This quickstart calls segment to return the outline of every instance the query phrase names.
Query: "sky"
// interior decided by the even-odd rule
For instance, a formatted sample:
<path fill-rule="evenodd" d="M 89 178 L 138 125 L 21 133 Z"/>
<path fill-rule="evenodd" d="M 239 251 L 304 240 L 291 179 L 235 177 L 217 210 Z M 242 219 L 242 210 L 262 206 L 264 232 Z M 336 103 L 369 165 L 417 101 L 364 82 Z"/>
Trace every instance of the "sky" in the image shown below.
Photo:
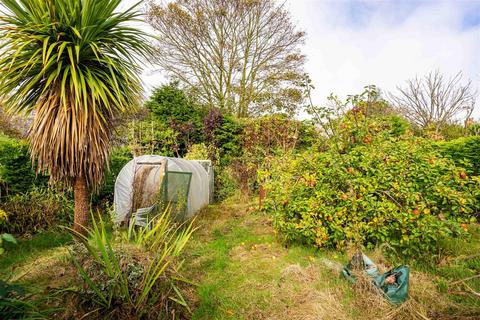
<path fill-rule="evenodd" d="M 438 70 L 442 73 L 449 76 L 461 71 L 466 79 L 471 79 L 473 87 L 478 89 L 477 107 L 474 113 L 475 118 L 480 118 L 480 0 L 417 1 L 401 0 L 393 1 L 287 0 L 285 4 L 298 28 L 305 31 L 307 36 L 303 51 L 307 58 L 306 69 L 314 83 L 313 100 L 314 104 L 323 104 L 331 92 L 343 98 L 347 95 L 360 93 L 364 86 L 371 84 L 377 85 L 385 92 L 395 93 L 396 87 L 405 83 L 408 79 L 424 75 L 433 70 Z M 163 75 L 150 66 L 144 71 L 143 78 L 147 92 L 166 81 Z M 135 0 L 124 0 L 129 3 Z"/>

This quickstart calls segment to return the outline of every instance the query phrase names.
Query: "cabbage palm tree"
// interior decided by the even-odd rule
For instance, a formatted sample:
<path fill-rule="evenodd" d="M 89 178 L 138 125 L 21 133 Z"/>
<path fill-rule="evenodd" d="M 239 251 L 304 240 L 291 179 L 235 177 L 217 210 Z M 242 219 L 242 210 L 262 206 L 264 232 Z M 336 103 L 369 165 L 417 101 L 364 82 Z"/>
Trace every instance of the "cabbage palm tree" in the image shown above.
<path fill-rule="evenodd" d="M 139 78 L 139 62 L 150 54 L 147 34 L 131 26 L 130 22 L 140 19 L 136 6 L 124 11 L 119 11 L 120 0 L 0 0 L 2 13 L 0 21 L 0 97 L 10 111 L 34 115 L 29 135 L 32 159 L 37 165 L 37 171 L 48 171 L 52 183 L 60 182 L 73 185 L 75 205 L 74 229 L 81 232 L 88 219 L 89 195 L 102 181 L 109 154 L 109 145 L 114 128 L 112 120 L 122 112 L 140 103 L 141 85 Z"/>

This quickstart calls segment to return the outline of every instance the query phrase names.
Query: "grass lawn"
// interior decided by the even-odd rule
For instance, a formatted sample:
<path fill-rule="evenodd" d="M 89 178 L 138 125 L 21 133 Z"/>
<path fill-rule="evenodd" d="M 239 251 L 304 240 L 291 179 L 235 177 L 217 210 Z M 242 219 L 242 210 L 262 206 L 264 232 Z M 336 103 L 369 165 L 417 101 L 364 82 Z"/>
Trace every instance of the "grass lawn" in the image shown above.
<path fill-rule="evenodd" d="M 286 246 L 277 241 L 272 225 L 271 217 L 251 209 L 251 205 L 232 200 L 227 202 L 211 206 L 198 216 L 196 223 L 198 229 L 185 251 L 184 275 L 197 285 L 184 288 L 184 294 L 192 307 L 192 319 L 480 319 L 480 298 L 471 292 L 480 292 L 480 278 L 466 279 L 480 274 L 480 234 L 476 227 L 472 227 L 473 238 L 469 241 L 451 240 L 433 257 L 436 262 L 411 261 L 410 299 L 398 308 L 393 307 L 382 298 L 367 292 L 360 286 L 352 288 L 338 273 L 348 259 L 348 254 L 326 250 L 318 250 L 301 246 Z M 12 279 L 41 287 L 60 288 L 71 282 L 73 270 L 68 264 L 66 247 L 71 241 L 70 235 L 59 233 L 44 233 L 27 240 L 21 240 L 17 248 L 8 247 L 8 253 L 0 258 L 0 269 L 3 276 L 13 272 Z M 366 253 L 385 271 L 393 265 L 379 251 Z"/>
<path fill-rule="evenodd" d="M 44 232 L 29 238 L 22 239 L 17 237 L 18 245 L 14 245 L 7 242 L 4 242 L 7 253 L 4 255 L 0 256 L 0 275 L 4 277 L 14 272 L 17 267 L 24 266 L 28 262 L 32 263 L 39 258 L 48 256 L 59 247 L 69 244 L 73 240 L 68 232 L 61 233 L 55 232 Z"/>

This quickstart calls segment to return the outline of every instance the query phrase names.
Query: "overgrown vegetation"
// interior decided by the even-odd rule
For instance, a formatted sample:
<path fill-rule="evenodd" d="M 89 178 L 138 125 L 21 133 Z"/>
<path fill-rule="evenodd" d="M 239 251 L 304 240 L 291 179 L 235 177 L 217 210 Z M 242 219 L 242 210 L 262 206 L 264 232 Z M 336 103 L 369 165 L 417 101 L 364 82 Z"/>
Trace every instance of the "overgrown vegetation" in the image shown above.
<path fill-rule="evenodd" d="M 120 12 L 121 0 L 0 0 L 5 10 L 0 27 L 2 38 L 0 65 L 0 259 L 0 317 L 34 319 L 476 319 L 480 318 L 480 226 L 480 124 L 470 117 L 476 101 L 469 82 L 462 85 L 460 73 L 449 80 L 438 72 L 411 81 L 391 103 L 373 84 L 344 100 L 332 94 L 325 105 L 314 105 L 311 99 L 313 84 L 303 69 L 305 59 L 300 50 L 305 34 L 294 25 L 286 6 L 272 0 L 242 1 L 181 0 L 146 6 L 146 19 L 158 33 L 158 62 L 173 80 L 158 86 L 140 108 L 139 57 L 148 58 L 153 53 L 146 35 L 128 23 L 141 17 L 134 7 Z M 215 203 L 201 212 L 194 221 L 176 222 L 167 210 L 150 220 L 146 227 L 111 224 L 115 179 L 127 162 L 143 154 L 211 160 L 215 173 Z M 358 249 L 368 253 L 383 272 L 399 264 L 409 264 L 411 274 L 409 300 L 395 308 L 359 276 L 355 286 L 338 277 L 342 267 Z M 307 111 L 308 119 L 295 119 L 301 109 Z M 87 227 L 88 212 L 96 217 Z M 23 110 L 25 118 L 11 114 Z M 74 230 L 63 228 L 75 221 Z"/>
<path fill-rule="evenodd" d="M 476 221 L 475 215 L 478 211 L 479 179 L 470 177 L 463 169 L 455 167 L 454 163 L 434 152 L 429 142 L 419 139 L 393 140 L 373 142 L 367 146 L 358 146 L 343 155 L 334 151 L 319 153 L 309 151 L 279 160 L 269 168 L 265 186 L 267 193 L 266 211 L 275 213 L 274 227 L 289 241 L 293 240 L 322 247 L 345 248 L 350 242 L 363 245 L 371 249 L 385 242 L 404 256 L 422 255 L 436 251 L 438 241 L 447 238 L 466 235 L 467 224 Z"/>
<path fill-rule="evenodd" d="M 370 87 L 362 95 L 350 97 L 344 105 L 333 98 L 339 111 L 344 111 L 339 117 L 332 118 L 329 110 L 313 109 L 315 116 L 327 118 L 325 130 L 329 130 L 329 136 L 324 143 L 301 153 L 284 154 L 266 166 L 260 177 L 268 194 L 264 210 L 275 215 L 274 226 L 286 241 L 297 241 L 319 247 L 334 247 L 341 250 L 351 243 L 372 249 L 381 244 L 386 244 L 404 257 L 425 255 L 437 250 L 439 241 L 449 237 L 467 236 L 467 223 L 476 222 L 476 215 L 480 210 L 478 177 L 469 175 L 464 168 L 456 166 L 454 162 L 441 156 L 434 143 L 428 140 L 412 136 L 400 118 L 378 114 L 378 107 L 385 104 Z M 319 147 L 325 148 L 324 152 L 318 152 Z M 375 114 L 368 111 L 375 107 Z"/>
<path fill-rule="evenodd" d="M 64 193 L 48 189 L 35 188 L 27 192 L 8 197 L 0 206 L 4 213 L 0 218 L 0 231 L 6 231 L 18 234 L 29 235 L 61 226 L 69 225 L 73 220 L 73 204 L 70 198 Z"/>

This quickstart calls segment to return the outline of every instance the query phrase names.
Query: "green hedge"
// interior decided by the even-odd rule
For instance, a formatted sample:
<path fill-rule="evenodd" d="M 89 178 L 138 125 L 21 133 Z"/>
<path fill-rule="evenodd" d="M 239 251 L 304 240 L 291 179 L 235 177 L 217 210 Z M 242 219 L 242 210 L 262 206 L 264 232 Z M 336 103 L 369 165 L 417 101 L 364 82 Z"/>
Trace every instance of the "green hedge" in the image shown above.
<path fill-rule="evenodd" d="M 474 175 L 479 175 L 480 171 L 480 136 L 471 136 L 469 137 L 464 137 L 449 141 L 439 143 L 438 145 L 442 154 L 447 157 L 453 160 L 456 164 L 465 168 L 469 174 Z"/>
<path fill-rule="evenodd" d="M 48 178 L 41 175 L 37 176 L 32 165 L 28 145 L 25 141 L 8 137 L 0 134 L 0 197 L 3 197 L 7 195 L 13 195 L 27 192 L 36 186 L 44 186 L 48 183 Z"/>

